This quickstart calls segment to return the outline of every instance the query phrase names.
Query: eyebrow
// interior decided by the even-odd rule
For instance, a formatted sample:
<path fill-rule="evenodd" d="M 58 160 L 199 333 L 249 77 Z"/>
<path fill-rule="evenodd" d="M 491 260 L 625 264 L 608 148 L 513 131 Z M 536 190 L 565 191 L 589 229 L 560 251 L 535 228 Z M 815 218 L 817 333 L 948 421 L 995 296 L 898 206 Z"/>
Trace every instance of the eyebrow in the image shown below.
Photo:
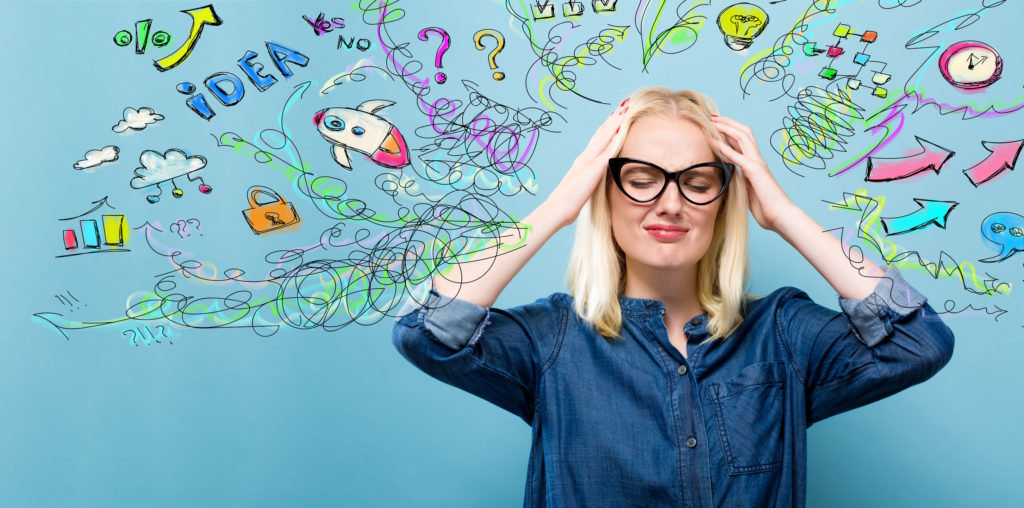
<path fill-rule="evenodd" d="M 632 162 L 637 163 L 641 163 L 656 167 L 670 173 L 678 172 L 698 166 L 709 164 L 718 164 L 723 162 L 721 161 L 713 160 L 698 162 L 674 171 L 671 171 L 658 164 L 641 159 L 631 157 L 619 156 L 614 158 L 628 159 Z"/>

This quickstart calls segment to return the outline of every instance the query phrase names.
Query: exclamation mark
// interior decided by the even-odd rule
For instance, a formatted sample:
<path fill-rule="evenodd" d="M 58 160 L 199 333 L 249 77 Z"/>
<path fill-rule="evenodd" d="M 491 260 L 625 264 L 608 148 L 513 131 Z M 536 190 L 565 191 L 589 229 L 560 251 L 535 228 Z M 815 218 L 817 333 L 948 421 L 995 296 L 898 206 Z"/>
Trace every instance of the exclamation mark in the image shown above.
<path fill-rule="evenodd" d="M 149 40 L 149 32 L 152 22 L 152 18 L 138 21 L 135 26 L 136 32 L 136 45 L 135 52 L 142 55 L 145 51 Z"/>

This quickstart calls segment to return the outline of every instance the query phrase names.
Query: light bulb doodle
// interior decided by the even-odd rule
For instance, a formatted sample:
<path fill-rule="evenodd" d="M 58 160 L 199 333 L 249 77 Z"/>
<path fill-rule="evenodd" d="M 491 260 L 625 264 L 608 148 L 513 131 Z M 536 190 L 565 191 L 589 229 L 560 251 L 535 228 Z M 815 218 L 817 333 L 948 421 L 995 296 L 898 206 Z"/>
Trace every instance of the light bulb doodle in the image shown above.
<path fill-rule="evenodd" d="M 767 25 L 769 20 L 767 13 L 757 5 L 746 3 L 738 3 L 725 8 L 719 15 L 717 23 L 725 38 L 726 46 L 735 51 L 740 51 L 749 47 L 755 38 L 763 32 Z"/>
<path fill-rule="evenodd" d="M 941 74 L 952 86 L 966 90 L 973 90 L 985 88 L 996 82 L 1002 76 L 1003 64 L 1001 57 L 995 49 L 984 43 L 976 41 L 963 41 L 952 45 L 941 54 L 938 63 Z"/>
<path fill-rule="evenodd" d="M 482 43 L 483 37 L 493 37 L 497 42 L 497 46 L 489 53 L 488 58 L 490 69 L 495 71 L 492 76 L 495 80 L 500 81 L 504 79 L 505 75 L 504 73 L 496 70 L 497 66 L 496 59 L 498 54 L 503 50 L 505 43 L 504 38 L 500 32 L 490 29 L 484 29 L 477 32 L 474 36 L 474 42 L 477 49 L 482 51 L 486 48 Z"/>
<path fill-rule="evenodd" d="M 150 150 L 143 151 L 139 159 L 142 166 L 135 169 L 135 175 L 130 182 L 130 186 L 135 189 L 141 189 L 156 186 L 156 194 L 147 195 L 147 201 L 152 204 L 158 203 L 162 192 L 161 184 L 169 181 L 173 188 L 172 195 L 176 198 L 182 197 L 184 193 L 175 183 L 175 179 L 186 175 L 190 181 L 199 181 L 198 190 L 204 194 L 212 193 L 212 188 L 204 182 L 202 177 L 196 173 L 206 166 L 207 162 L 204 156 L 188 156 L 181 150 L 173 148 L 162 154 L 156 151 Z"/>

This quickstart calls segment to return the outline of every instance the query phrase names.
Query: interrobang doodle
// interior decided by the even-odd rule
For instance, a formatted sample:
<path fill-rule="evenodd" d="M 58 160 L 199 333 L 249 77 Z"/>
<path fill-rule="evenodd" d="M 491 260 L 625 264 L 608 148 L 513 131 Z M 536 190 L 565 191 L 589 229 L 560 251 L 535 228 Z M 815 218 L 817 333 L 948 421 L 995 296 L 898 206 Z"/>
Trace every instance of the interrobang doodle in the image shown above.
<path fill-rule="evenodd" d="M 401 133 L 392 123 L 376 115 L 376 112 L 395 104 L 386 100 L 369 100 L 354 108 L 329 108 L 321 110 L 314 115 L 313 121 L 322 136 L 333 145 L 332 154 L 337 163 L 347 171 L 352 169 L 348 150 L 353 150 L 366 155 L 372 161 L 381 166 L 398 169 L 410 164 L 409 150 Z"/>
<path fill-rule="evenodd" d="M 1024 216 L 1009 212 L 997 212 L 985 218 L 981 226 L 981 234 L 988 243 L 998 246 L 1001 250 L 999 254 L 990 258 L 979 259 L 980 262 L 999 262 L 1008 258 L 1017 252 L 1024 251 Z"/>
<path fill-rule="evenodd" d="M 187 156 L 182 150 L 171 148 L 162 155 L 158 152 L 151 150 L 144 151 L 140 156 L 141 167 L 135 169 L 135 175 L 130 182 L 130 186 L 135 189 L 141 189 L 155 185 L 157 190 L 156 194 L 147 195 L 147 201 L 152 204 L 158 203 L 162 191 L 161 184 L 170 181 L 173 188 L 172 195 L 176 198 L 182 197 L 184 192 L 178 188 L 174 180 L 185 175 L 191 181 L 199 180 L 198 190 L 204 194 L 212 193 L 212 187 L 206 185 L 202 178 L 196 173 L 205 167 L 207 162 L 205 156 Z"/>
<path fill-rule="evenodd" d="M 190 231 L 190 227 L 194 228 L 194 232 L 199 232 L 201 223 L 197 218 L 190 218 L 188 219 L 179 219 L 170 224 L 169 228 L 171 232 L 179 235 L 182 239 L 190 237 L 193 231 Z M 201 232 L 198 235 L 203 236 Z"/>

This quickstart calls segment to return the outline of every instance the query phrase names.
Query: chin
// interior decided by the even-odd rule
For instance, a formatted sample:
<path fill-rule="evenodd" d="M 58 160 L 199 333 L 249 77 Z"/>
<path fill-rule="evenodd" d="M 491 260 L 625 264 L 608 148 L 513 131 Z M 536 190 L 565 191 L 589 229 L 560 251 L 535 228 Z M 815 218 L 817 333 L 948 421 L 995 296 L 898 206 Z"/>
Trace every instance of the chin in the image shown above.
<path fill-rule="evenodd" d="M 664 256 L 649 256 L 637 259 L 637 264 L 641 265 L 647 268 L 655 270 L 663 270 L 667 271 L 688 268 L 695 268 L 697 263 L 697 259 L 691 259 L 688 257 L 681 257 L 668 255 Z"/>

